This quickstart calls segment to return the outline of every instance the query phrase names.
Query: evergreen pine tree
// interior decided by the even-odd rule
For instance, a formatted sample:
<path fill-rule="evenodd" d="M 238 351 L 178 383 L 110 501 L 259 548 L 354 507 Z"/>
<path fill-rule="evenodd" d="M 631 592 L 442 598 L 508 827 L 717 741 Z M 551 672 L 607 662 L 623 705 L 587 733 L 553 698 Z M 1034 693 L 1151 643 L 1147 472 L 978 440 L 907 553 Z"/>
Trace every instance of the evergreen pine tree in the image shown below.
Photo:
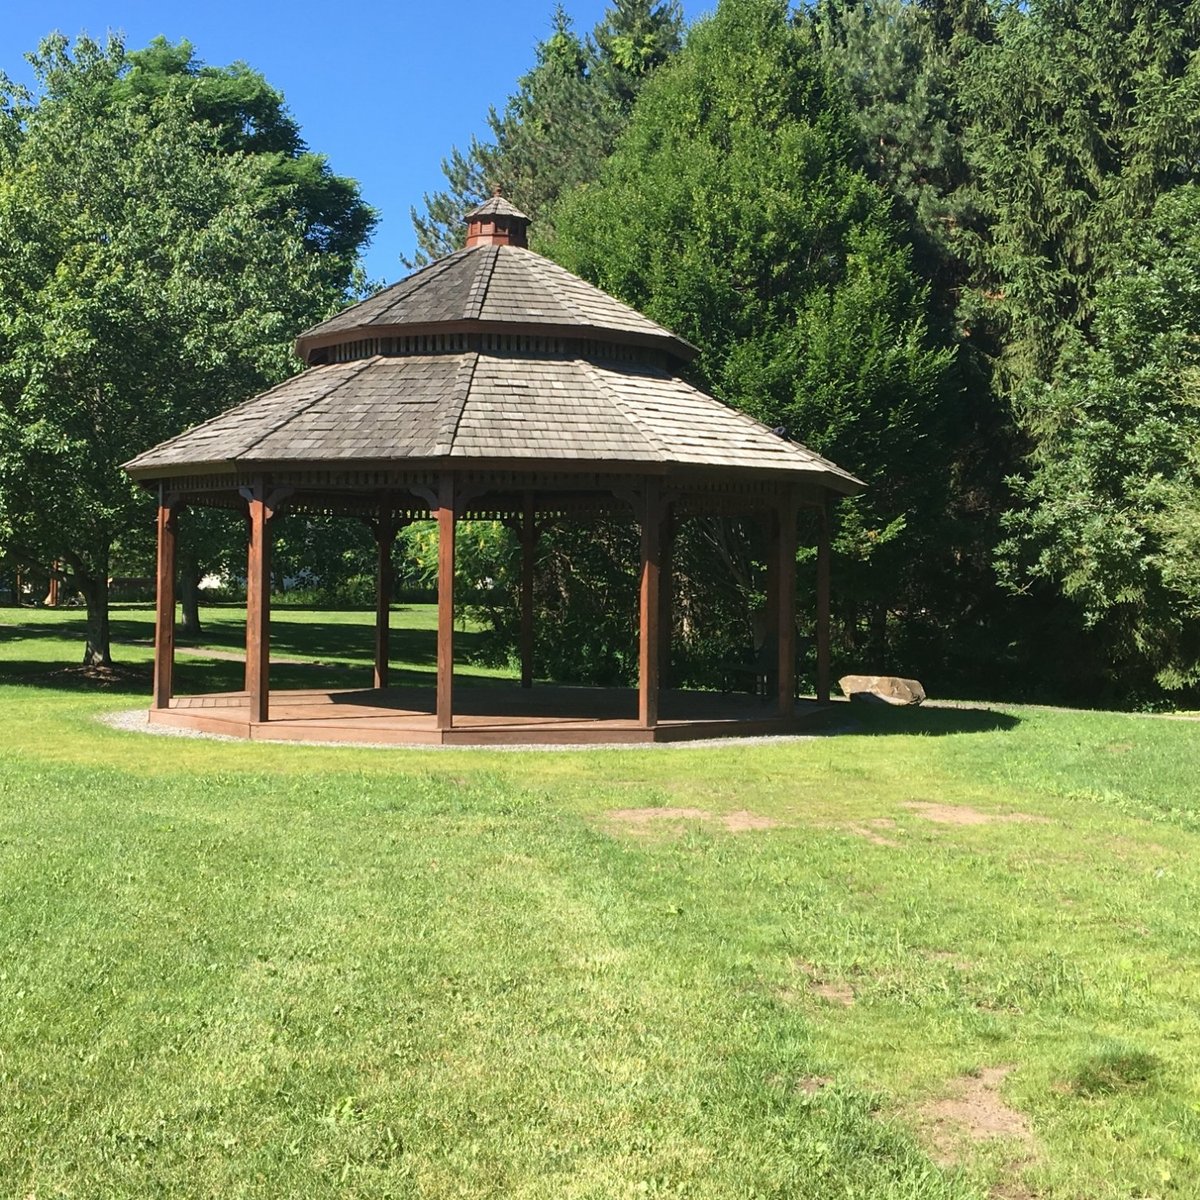
<path fill-rule="evenodd" d="M 588 40 L 579 37 L 561 4 L 555 10 L 552 34 L 537 46 L 535 66 L 519 80 L 502 113 L 492 109 L 487 118 L 490 140 L 472 139 L 464 152 L 455 147 L 442 165 L 448 188 L 423 196 L 423 210 L 411 210 L 419 248 L 411 266 L 432 260 L 460 247 L 465 235 L 461 217 L 499 185 L 513 202 L 536 219 L 535 237 L 548 238 L 553 204 L 558 195 L 594 177 L 619 136 L 642 84 L 679 46 L 683 23 L 677 0 L 615 0 Z"/>

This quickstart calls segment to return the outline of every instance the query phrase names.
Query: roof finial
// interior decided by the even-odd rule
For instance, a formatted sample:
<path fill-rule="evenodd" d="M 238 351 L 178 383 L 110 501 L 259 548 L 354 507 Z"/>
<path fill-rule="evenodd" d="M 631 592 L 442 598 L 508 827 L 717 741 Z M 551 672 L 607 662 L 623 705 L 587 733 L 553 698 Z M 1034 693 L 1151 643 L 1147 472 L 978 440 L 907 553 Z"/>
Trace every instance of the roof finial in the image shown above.
<path fill-rule="evenodd" d="M 524 248 L 528 246 L 527 231 L 531 219 L 504 198 L 500 186 L 496 184 L 491 198 L 465 216 L 467 231 L 466 248 L 482 245 L 510 245 Z"/>

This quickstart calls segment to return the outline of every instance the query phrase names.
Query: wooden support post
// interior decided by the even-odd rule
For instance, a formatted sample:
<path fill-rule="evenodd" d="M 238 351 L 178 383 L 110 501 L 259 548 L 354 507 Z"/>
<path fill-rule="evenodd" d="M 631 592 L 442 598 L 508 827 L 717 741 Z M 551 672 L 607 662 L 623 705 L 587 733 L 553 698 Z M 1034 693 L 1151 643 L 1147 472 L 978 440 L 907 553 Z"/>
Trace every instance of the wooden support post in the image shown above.
<path fill-rule="evenodd" d="M 439 540 L 438 545 L 438 598 L 436 727 L 441 731 L 453 728 L 453 662 L 455 551 L 455 480 L 452 473 L 446 471 L 441 477 L 439 486 L 437 516 Z"/>
<path fill-rule="evenodd" d="M 531 688 L 533 681 L 534 643 L 534 609 L 533 598 L 536 543 L 535 506 L 533 493 L 526 492 L 523 499 L 522 521 L 520 530 L 521 548 L 520 605 L 520 646 L 521 688 Z"/>
<path fill-rule="evenodd" d="M 797 505 L 794 496 L 789 493 L 784 497 L 779 510 L 776 543 L 777 583 L 777 626 L 778 660 L 777 675 L 779 716 L 791 716 L 795 705 L 796 600 Z"/>
<path fill-rule="evenodd" d="M 246 580 L 246 607 L 247 617 L 245 634 L 246 648 L 243 689 L 248 694 L 250 690 L 251 676 L 250 639 L 251 630 L 249 616 L 250 608 L 251 578 L 253 571 L 253 523 L 251 515 L 249 498 L 252 492 L 242 488 L 242 493 L 247 505 L 244 514 L 244 522 L 247 551 Z"/>
<path fill-rule="evenodd" d="M 264 489 L 261 483 L 251 491 L 248 501 L 249 533 L 247 585 L 246 658 L 245 689 L 248 695 L 251 722 L 263 723 L 269 720 L 269 635 L 270 613 L 270 548 L 269 511 Z"/>
<path fill-rule="evenodd" d="M 817 661 L 817 701 L 826 703 L 830 700 L 831 668 L 830 614 L 831 600 L 831 500 L 827 495 L 818 512 L 817 574 L 816 587 Z"/>
<path fill-rule="evenodd" d="M 770 655 L 773 650 L 777 659 L 779 619 L 779 512 L 774 508 L 767 513 L 766 528 L 766 553 L 764 591 L 765 600 L 762 627 L 763 645 L 755 648 L 764 667 L 760 697 L 767 703 L 777 689 L 777 662 L 770 662 Z"/>
<path fill-rule="evenodd" d="M 176 591 L 175 586 L 176 543 L 176 506 L 165 498 L 160 484 L 157 524 L 157 561 L 153 707 L 157 709 L 169 709 L 173 692 L 173 681 Z"/>
<path fill-rule="evenodd" d="M 381 505 L 375 529 L 377 544 L 377 581 L 374 668 L 374 688 L 383 690 L 389 686 L 390 634 L 390 608 L 394 585 L 392 557 L 396 528 L 389 498 L 385 498 Z"/>
<path fill-rule="evenodd" d="M 645 728 L 653 728 L 658 724 L 660 683 L 661 560 L 662 518 L 659 480 L 651 476 L 646 482 L 643 503 L 641 536 L 639 675 L 639 724 Z"/>
<path fill-rule="evenodd" d="M 662 531 L 659 600 L 659 685 L 662 690 L 670 687 L 673 624 L 673 558 L 676 529 L 673 505 L 668 504 L 664 506 L 661 526 Z"/>

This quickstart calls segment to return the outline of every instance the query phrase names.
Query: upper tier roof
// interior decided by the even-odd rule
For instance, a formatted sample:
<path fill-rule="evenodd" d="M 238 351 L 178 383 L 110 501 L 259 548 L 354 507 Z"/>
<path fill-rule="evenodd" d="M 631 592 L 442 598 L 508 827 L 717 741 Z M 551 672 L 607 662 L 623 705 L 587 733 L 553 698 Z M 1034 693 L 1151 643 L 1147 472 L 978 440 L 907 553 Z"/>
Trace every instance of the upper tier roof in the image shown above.
<path fill-rule="evenodd" d="M 297 352 L 306 363 L 322 362 L 324 348 L 369 337 L 474 330 L 535 332 L 549 336 L 591 339 L 658 348 L 685 363 L 698 353 L 690 343 L 539 254 L 519 246 L 480 244 L 448 255 L 373 296 L 350 307 L 301 334 L 296 343 Z"/>

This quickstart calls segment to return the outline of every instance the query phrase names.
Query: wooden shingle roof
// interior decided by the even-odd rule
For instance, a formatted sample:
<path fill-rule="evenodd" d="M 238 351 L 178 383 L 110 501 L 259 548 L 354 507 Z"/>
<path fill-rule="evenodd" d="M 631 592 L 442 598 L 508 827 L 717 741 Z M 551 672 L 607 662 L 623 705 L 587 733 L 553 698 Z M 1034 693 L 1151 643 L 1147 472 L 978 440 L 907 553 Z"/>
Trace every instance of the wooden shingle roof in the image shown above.
<path fill-rule="evenodd" d="M 473 220 L 484 217 L 499 216 L 518 219 L 527 222 L 531 219 L 504 197 L 498 190 L 492 197 L 464 216 L 464 223 L 470 224 Z"/>
<path fill-rule="evenodd" d="M 135 477 L 148 479 L 201 470 L 239 470 L 306 463 L 355 464 L 492 461 L 500 459 L 534 466 L 555 461 L 717 468 L 787 474 L 847 494 L 861 487 L 851 474 L 703 393 L 665 369 L 648 364 L 468 351 L 461 353 L 406 357 L 382 357 L 313 367 L 269 391 L 133 459 L 126 467 Z"/>
<path fill-rule="evenodd" d="M 310 363 L 322 360 L 320 352 L 347 340 L 392 334 L 433 333 L 470 327 L 499 331 L 526 330 L 562 337 L 595 338 L 659 349 L 686 363 L 696 355 L 695 346 L 532 250 L 512 245 L 477 245 L 449 255 L 302 333 L 295 344 L 300 357 Z"/>
<path fill-rule="evenodd" d="M 528 219 L 498 194 L 467 217 L 470 244 L 304 332 L 296 342 L 307 371 L 132 459 L 125 468 L 143 482 L 200 474 L 228 477 L 286 468 L 399 469 L 511 467 L 525 472 L 553 470 L 556 464 L 575 463 L 595 472 L 701 470 L 713 482 L 725 472 L 792 480 L 848 494 L 864 486 L 850 473 L 705 394 L 681 378 L 676 368 L 693 358 L 696 349 L 674 333 L 519 243 Z"/>

